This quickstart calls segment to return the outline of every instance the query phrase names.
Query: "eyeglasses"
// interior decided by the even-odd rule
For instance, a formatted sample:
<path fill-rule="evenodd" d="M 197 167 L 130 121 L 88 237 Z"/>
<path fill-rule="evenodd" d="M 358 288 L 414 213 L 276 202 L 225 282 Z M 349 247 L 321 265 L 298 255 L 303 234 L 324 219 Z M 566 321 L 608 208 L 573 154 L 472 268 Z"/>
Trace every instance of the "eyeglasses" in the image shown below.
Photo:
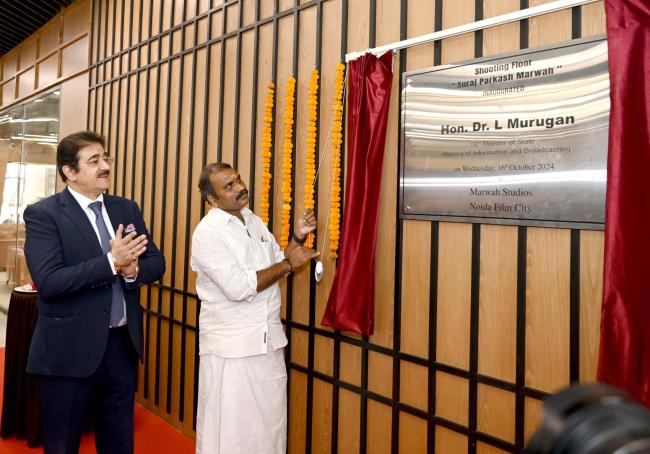
<path fill-rule="evenodd" d="M 114 158 L 108 155 L 103 155 L 105 156 L 94 156 L 87 160 L 86 163 L 88 166 L 95 167 L 99 165 L 100 160 L 103 160 L 106 164 L 110 165 L 114 162 Z"/>

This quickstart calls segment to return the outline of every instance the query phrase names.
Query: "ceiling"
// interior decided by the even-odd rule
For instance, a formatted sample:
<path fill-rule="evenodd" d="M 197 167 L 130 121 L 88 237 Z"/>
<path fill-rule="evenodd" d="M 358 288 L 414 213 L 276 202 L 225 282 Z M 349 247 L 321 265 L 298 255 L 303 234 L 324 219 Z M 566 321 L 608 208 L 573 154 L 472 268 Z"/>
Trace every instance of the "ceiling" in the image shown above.
<path fill-rule="evenodd" d="M 62 10 L 74 2 L 74 0 L 0 0 L 0 57 L 15 47 L 39 29 L 55 16 Z"/>

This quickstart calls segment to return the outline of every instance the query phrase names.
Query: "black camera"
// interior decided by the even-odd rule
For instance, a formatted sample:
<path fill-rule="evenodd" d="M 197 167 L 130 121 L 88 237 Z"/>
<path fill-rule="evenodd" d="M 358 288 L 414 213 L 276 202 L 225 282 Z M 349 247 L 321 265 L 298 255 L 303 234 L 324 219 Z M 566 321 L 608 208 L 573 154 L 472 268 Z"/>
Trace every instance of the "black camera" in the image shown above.
<path fill-rule="evenodd" d="M 543 404 L 541 425 L 529 440 L 525 452 L 529 454 L 633 454 L 650 453 L 650 411 L 636 402 L 622 391 L 607 385 L 594 383 L 571 386 L 547 398 Z"/>

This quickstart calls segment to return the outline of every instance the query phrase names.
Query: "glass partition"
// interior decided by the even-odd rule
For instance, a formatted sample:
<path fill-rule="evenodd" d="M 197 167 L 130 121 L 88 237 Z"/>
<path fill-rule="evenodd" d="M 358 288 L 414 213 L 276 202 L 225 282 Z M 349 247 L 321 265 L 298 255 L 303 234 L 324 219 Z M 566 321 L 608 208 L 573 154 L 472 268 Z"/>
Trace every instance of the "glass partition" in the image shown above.
<path fill-rule="evenodd" d="M 26 206 L 50 195 L 54 194 L 56 182 L 56 146 L 58 142 L 59 120 L 59 103 L 60 93 L 57 89 L 0 113 L 0 286 L 4 284 L 9 289 L 32 282 L 24 258 L 24 245 L 25 231 L 23 217 L 23 212 Z"/>

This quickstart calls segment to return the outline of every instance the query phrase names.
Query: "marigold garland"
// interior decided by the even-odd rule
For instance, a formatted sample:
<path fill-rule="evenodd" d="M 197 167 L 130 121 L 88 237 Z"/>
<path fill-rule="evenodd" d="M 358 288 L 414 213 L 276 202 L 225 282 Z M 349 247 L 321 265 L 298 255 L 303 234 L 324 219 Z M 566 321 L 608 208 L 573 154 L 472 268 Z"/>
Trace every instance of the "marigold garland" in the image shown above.
<path fill-rule="evenodd" d="M 283 250 L 288 246 L 290 229 L 291 205 L 292 200 L 291 196 L 292 186 L 293 134 L 294 114 L 295 92 L 296 80 L 292 75 L 287 79 L 286 86 L 286 103 L 284 119 L 284 135 L 281 191 L 282 195 L 281 232 L 280 245 Z"/>
<path fill-rule="evenodd" d="M 262 171 L 260 201 L 260 218 L 268 227 L 270 202 L 269 194 L 271 186 L 272 175 L 271 171 L 272 153 L 272 135 L 273 113 L 275 86 L 273 82 L 270 82 L 267 87 L 267 91 L 264 114 L 264 125 L 262 133 Z"/>
<path fill-rule="evenodd" d="M 341 159 L 342 131 L 343 95 L 345 65 L 341 63 L 336 65 L 335 76 L 335 84 L 333 105 L 332 109 L 333 113 L 333 120 L 331 138 L 332 153 L 331 160 L 331 186 L 329 233 L 330 240 L 329 253 L 331 258 L 337 258 L 340 238 L 340 218 L 341 196 Z"/>
<path fill-rule="evenodd" d="M 315 205 L 314 196 L 314 186 L 316 175 L 316 153 L 317 131 L 317 118 L 319 81 L 319 73 L 317 69 L 313 69 L 311 74 L 309 82 L 308 111 L 309 122 L 307 127 L 306 152 L 305 186 L 304 203 L 305 209 L 314 209 Z M 308 236 L 305 247 L 312 248 L 315 241 L 311 232 Z"/>

